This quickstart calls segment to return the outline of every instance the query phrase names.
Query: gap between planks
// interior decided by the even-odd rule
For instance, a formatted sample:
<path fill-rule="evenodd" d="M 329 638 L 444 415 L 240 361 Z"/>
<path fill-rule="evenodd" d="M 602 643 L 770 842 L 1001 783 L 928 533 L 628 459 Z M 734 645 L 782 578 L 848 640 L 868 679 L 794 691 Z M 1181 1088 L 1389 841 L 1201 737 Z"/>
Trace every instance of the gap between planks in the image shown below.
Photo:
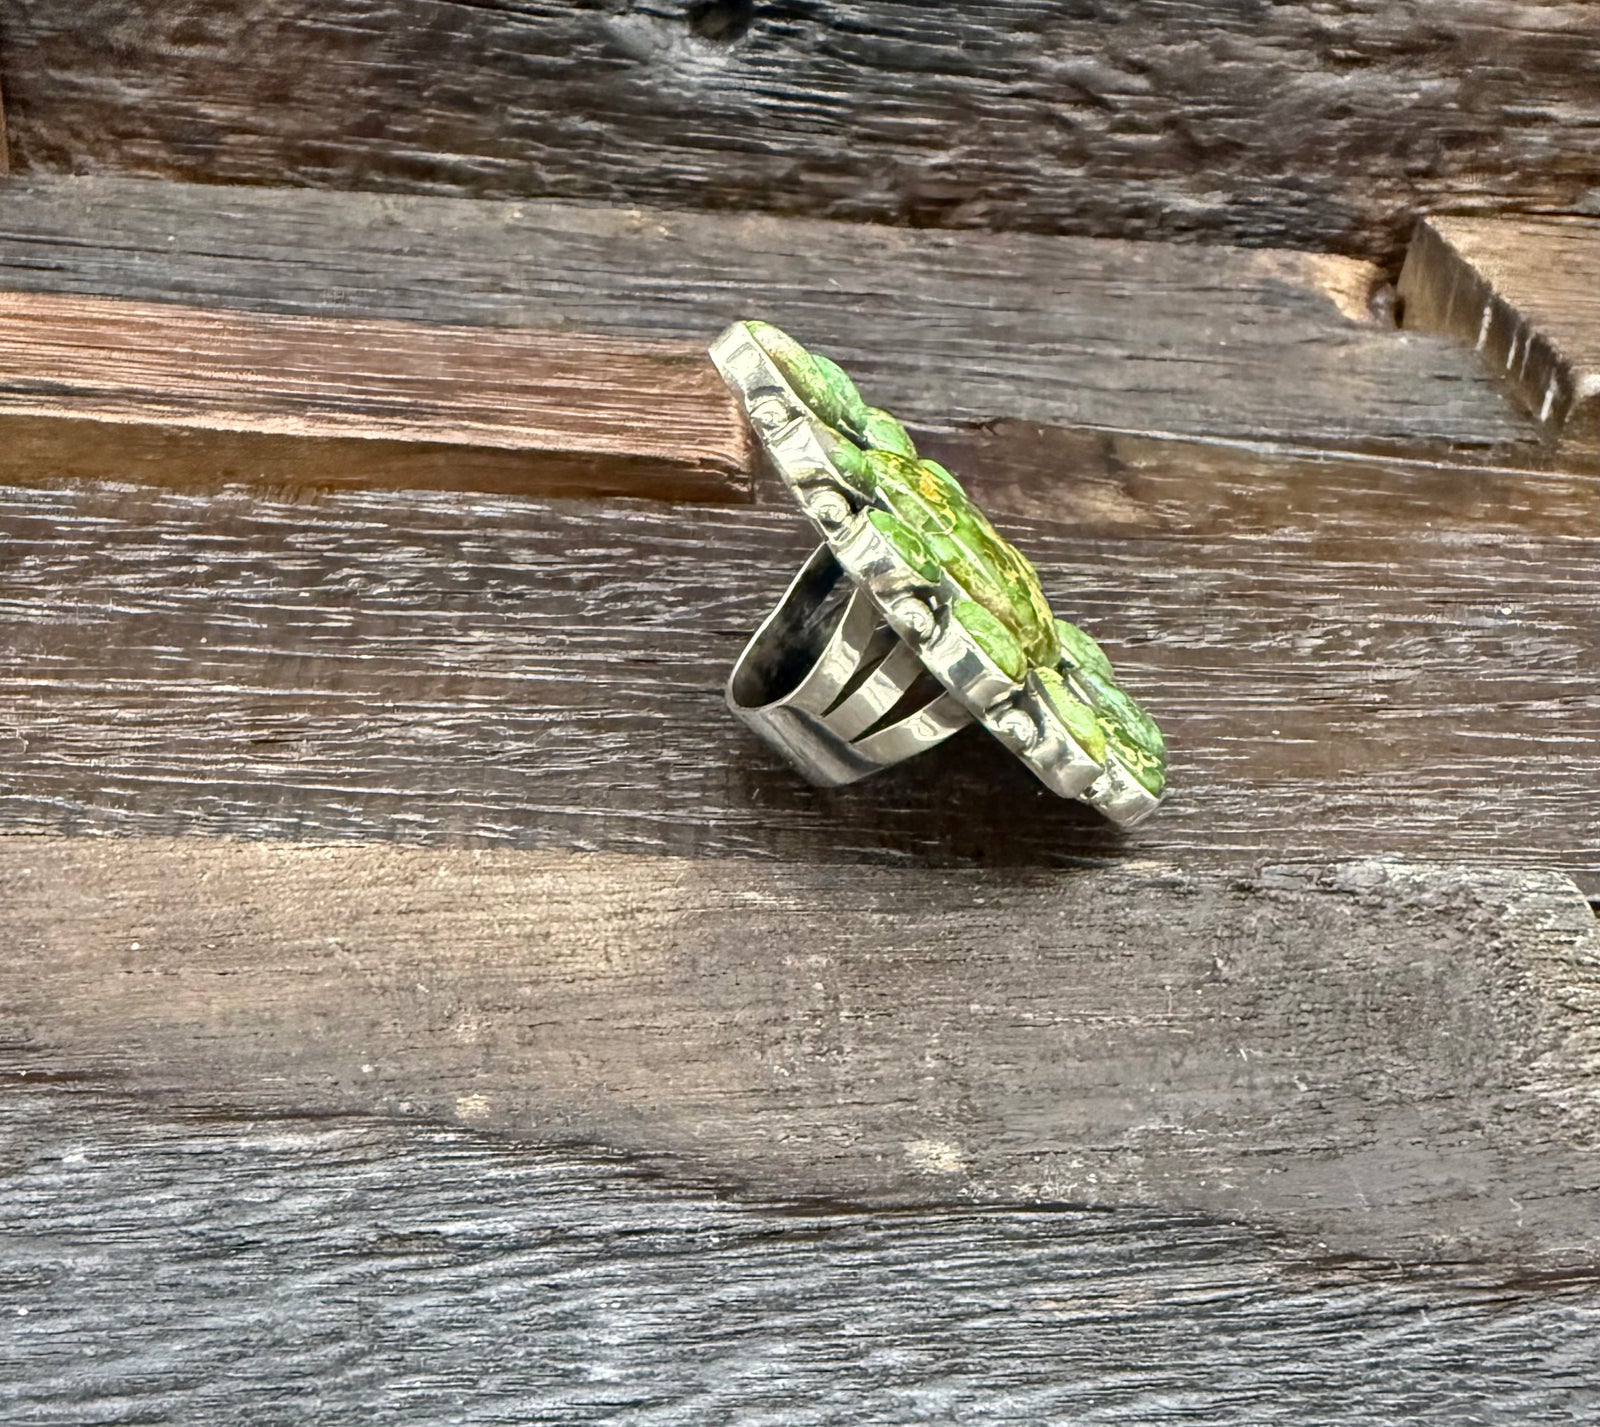
<path fill-rule="evenodd" d="M 554 203 L 407 198 L 26 175 L 7 184 L 0 210 L 0 287 L 310 315 L 565 331 L 705 345 L 730 320 L 761 315 L 842 361 L 872 401 L 925 428 L 1000 421 L 1273 443 L 1516 464 L 1542 458 L 1538 432 L 1473 358 L 1446 339 L 1398 331 L 1366 310 L 1382 275 L 1370 265 L 1319 254 L 1000 234 L 947 234 L 740 214 L 709 215 Z"/>

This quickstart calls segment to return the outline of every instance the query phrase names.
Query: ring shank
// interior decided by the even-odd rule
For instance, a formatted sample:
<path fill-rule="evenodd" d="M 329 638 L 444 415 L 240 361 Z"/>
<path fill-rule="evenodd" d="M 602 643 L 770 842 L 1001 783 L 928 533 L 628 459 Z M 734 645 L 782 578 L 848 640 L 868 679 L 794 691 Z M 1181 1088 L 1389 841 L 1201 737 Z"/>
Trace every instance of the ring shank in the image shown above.
<path fill-rule="evenodd" d="M 727 703 L 734 714 L 786 757 L 813 783 L 827 787 L 850 783 L 934 746 L 973 721 L 964 707 L 926 672 L 920 659 L 886 624 L 868 596 L 849 580 L 826 542 L 806 560 L 782 600 L 744 648 L 727 682 Z"/>

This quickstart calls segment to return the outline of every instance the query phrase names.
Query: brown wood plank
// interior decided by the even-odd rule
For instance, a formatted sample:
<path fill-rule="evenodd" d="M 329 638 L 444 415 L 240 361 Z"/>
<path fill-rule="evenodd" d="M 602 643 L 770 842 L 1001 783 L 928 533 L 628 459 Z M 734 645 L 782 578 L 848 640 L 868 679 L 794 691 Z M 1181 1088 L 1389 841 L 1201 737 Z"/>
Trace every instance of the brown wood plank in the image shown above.
<path fill-rule="evenodd" d="M 1172 803 L 1127 838 L 1042 789 L 995 743 L 974 730 L 893 772 L 831 792 L 810 788 L 740 728 L 723 707 L 722 684 L 737 653 L 811 546 L 810 530 L 793 510 L 548 502 L 419 492 L 336 492 L 311 505 L 231 491 L 201 500 L 153 489 L 80 487 L 0 490 L 0 821 L 13 830 L 178 832 L 600 848 L 720 856 L 1036 866 L 1149 854 L 1185 867 L 1248 870 L 1260 859 L 1406 855 L 1563 870 L 1600 892 L 1594 479 L 1494 475 L 1487 500 L 1450 522 L 1428 503 L 1381 497 L 1383 466 L 1330 461 L 1302 516 L 1224 495 L 1184 534 L 1184 510 L 1138 535 L 1014 519 L 1003 525 L 1036 562 L 1053 605 L 1103 638 L 1131 688 L 1164 723 L 1174 754 Z M 1322 520 L 1339 484 L 1375 511 L 1369 523 Z"/>
<path fill-rule="evenodd" d="M 322 318 L 75 296 L 0 291 L 0 479 L 130 476 L 194 489 L 241 481 L 291 487 L 408 485 L 548 494 L 620 494 L 668 500 L 747 500 L 755 450 L 741 414 L 699 347 L 565 333 L 435 326 L 356 317 Z"/>
<path fill-rule="evenodd" d="M 738 6 L 733 26 L 710 25 L 692 0 L 625 6 L 526 0 L 505 7 L 460 0 L 164 0 L 132 10 L 115 0 L 3 0 L 3 68 L 19 168 L 476 196 L 555 197 L 721 210 L 764 210 L 921 227 L 1016 229 L 1144 239 L 1186 238 L 1336 250 L 1396 263 L 1417 211 L 1576 211 L 1598 179 L 1593 8 L 1573 0 L 1333 0 L 1321 5 L 1219 5 L 1192 0 L 1080 5 L 1001 0 L 951 5 L 864 0 Z"/>
<path fill-rule="evenodd" d="M 129 839 L 0 838 L 0 1043 L 13 1070 L 80 1074 L 191 1105 L 444 1118 L 547 1142 L 599 1144 L 760 1192 L 884 1205 L 962 1200 L 1196 1211 L 1280 1228 L 1331 1253 L 1585 1266 L 1600 1260 L 1600 1092 L 1593 1027 L 1600 1009 L 1600 934 L 1583 896 L 1562 876 L 1381 862 L 1269 868 L 1252 877 L 1202 876 L 1148 858 L 1099 871 L 963 872 L 629 856 Z"/>
<path fill-rule="evenodd" d="M 702 1185 L 674 1185 L 611 1156 L 545 1152 L 475 1134 L 345 1116 L 335 1120 L 161 1113 L 142 1101 L 57 1083 L 0 1092 L 7 1230 L 0 1243 L 7 1312 L 0 1324 L 0 1415 L 81 1427 L 114 1417 L 240 1427 L 305 1419 L 309 1400 L 326 1419 L 417 1427 L 539 1422 L 584 1427 L 643 1417 L 660 1427 L 768 1420 L 799 1427 L 934 1420 L 975 1424 L 1123 1421 L 1158 1427 L 1229 1421 L 1331 1427 L 1478 1422 L 1567 1427 L 1594 1414 L 1593 1347 L 1600 1307 L 1592 1277 L 1306 1259 L 1241 1226 L 1147 1214 L 959 1206 L 868 1216 L 819 1205 L 752 1203 Z"/>
<path fill-rule="evenodd" d="M 1251 538 L 1289 530 L 1324 540 L 1368 538 L 1376 533 L 1465 531 L 1479 538 L 1496 531 L 1518 536 L 1582 534 L 1600 518 L 1600 490 L 1594 476 L 1560 454 L 1541 470 L 1455 456 L 1401 458 L 1273 443 L 1189 439 L 1001 420 L 941 429 L 913 426 L 919 451 L 949 466 L 989 512 L 1066 526 L 1096 536 L 1206 535 Z M 788 505 L 791 499 L 776 480 L 756 480 L 756 499 Z"/>
<path fill-rule="evenodd" d="M 1532 218 L 1489 220 L 1449 217 L 1422 222 L 1409 249 L 1398 287 L 1406 327 L 1446 333 L 1471 344 L 1508 384 L 1547 433 L 1593 443 L 1600 438 L 1600 220 Z"/>
<path fill-rule="evenodd" d="M 300 313 L 575 331 L 706 344 L 729 320 L 764 315 L 845 363 L 874 401 L 926 427 L 1011 420 L 1418 455 L 1524 460 L 1539 448 L 1539 431 L 1471 354 L 1447 338 L 1400 331 L 1369 313 L 1366 299 L 1382 275 L 1368 264 L 1310 254 L 1005 235 L 913 232 L 861 225 L 538 203 L 507 203 L 26 177 L 8 184 L 0 204 L 0 287 Z"/>

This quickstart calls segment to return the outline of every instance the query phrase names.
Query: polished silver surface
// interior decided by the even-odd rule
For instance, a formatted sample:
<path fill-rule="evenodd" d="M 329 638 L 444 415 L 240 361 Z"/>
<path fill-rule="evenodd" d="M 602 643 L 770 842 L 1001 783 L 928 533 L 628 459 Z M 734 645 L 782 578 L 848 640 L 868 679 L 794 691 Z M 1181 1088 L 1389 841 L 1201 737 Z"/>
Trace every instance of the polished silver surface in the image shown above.
<path fill-rule="evenodd" d="M 710 349 L 712 360 L 736 394 L 774 468 L 824 540 L 742 654 L 727 685 L 731 711 L 781 751 L 812 781 L 826 786 L 849 782 L 934 746 L 969 721 L 978 722 L 1010 749 L 1053 793 L 1086 801 L 1120 826 L 1132 826 L 1153 812 L 1161 802 L 1111 756 L 1102 765 L 1088 756 L 1063 726 L 1031 673 L 1020 683 L 998 668 L 951 613 L 969 594 L 942 568 L 931 575 L 912 566 L 869 519 L 872 503 L 829 458 L 841 437 L 817 419 L 741 322 L 724 331 Z M 926 704 L 906 697 L 921 677 L 929 691 Z M 892 708 L 894 722 L 878 726 Z"/>
<path fill-rule="evenodd" d="M 733 669 L 726 688 L 729 706 L 741 720 L 792 760 L 814 782 L 824 785 L 846 784 L 933 746 L 972 721 L 965 708 L 933 680 L 917 657 L 885 623 L 869 597 L 849 580 L 827 543 L 820 545 L 796 576 L 784 598 L 747 645 Z"/>

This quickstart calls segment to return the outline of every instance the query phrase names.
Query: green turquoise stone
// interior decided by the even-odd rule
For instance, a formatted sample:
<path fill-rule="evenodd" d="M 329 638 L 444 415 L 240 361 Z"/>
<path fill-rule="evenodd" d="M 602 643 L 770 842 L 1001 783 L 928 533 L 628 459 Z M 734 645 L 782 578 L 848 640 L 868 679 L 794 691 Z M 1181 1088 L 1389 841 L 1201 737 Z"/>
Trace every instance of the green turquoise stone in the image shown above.
<path fill-rule="evenodd" d="M 751 320 L 744 323 L 746 329 L 762 349 L 780 366 L 809 364 L 810 353 L 798 342 L 781 329 L 765 321 Z"/>
<path fill-rule="evenodd" d="M 1167 753 L 1164 738 L 1155 722 L 1141 706 L 1112 681 L 1086 671 L 1079 671 L 1075 676 L 1095 707 L 1111 749 L 1139 782 L 1154 794 L 1159 795 L 1165 785 Z"/>
<path fill-rule="evenodd" d="M 876 480 L 861 448 L 846 438 L 841 438 L 832 444 L 828 451 L 829 459 L 836 470 L 853 492 L 870 500 L 876 488 Z"/>
<path fill-rule="evenodd" d="M 798 396 L 826 424 L 843 429 L 860 430 L 867 418 L 869 410 L 851 378 L 831 359 L 808 350 L 779 328 L 765 322 L 749 321 L 744 324 L 750 334 L 779 368 Z"/>
<path fill-rule="evenodd" d="M 972 601 L 957 601 L 951 612 L 952 618 L 966 631 L 973 641 L 1008 678 L 1020 683 L 1026 670 L 1026 658 L 1012 633 L 984 607 Z"/>
<path fill-rule="evenodd" d="M 1055 625 L 1058 642 L 1062 652 L 1075 669 L 1086 671 L 1106 680 L 1113 679 L 1114 673 L 1111 662 L 1097 642 L 1080 628 L 1064 620 L 1057 620 Z"/>
<path fill-rule="evenodd" d="M 1166 785 L 1166 771 L 1164 762 L 1154 759 L 1147 750 L 1131 740 L 1125 729 L 1119 722 L 1101 715 L 1100 722 L 1106 734 L 1108 746 L 1136 780 L 1155 796 L 1159 796 Z"/>
<path fill-rule="evenodd" d="M 1058 656 L 1054 616 L 1031 563 L 1013 546 L 1002 539 L 998 541 L 1001 558 L 1000 567 L 1005 571 L 1007 589 L 1018 616 L 1019 634 L 1033 663 L 1043 666 L 1053 666 Z"/>
<path fill-rule="evenodd" d="M 1047 668 L 1039 668 L 1033 671 L 1045 705 L 1091 760 L 1104 764 L 1108 738 L 1093 709 L 1073 694 L 1057 671 Z"/>
<path fill-rule="evenodd" d="M 747 322 L 746 328 L 778 367 L 798 397 L 824 422 L 835 427 L 845 425 L 845 410 L 848 396 L 853 395 L 858 404 L 860 399 L 849 379 L 832 363 L 810 352 L 781 330 L 767 323 Z M 840 378 L 849 385 L 847 393 L 841 385 Z"/>
<path fill-rule="evenodd" d="M 937 582 L 941 568 L 920 537 L 903 523 L 887 512 L 872 508 L 867 514 L 868 520 L 911 568 L 922 578 L 930 582 Z"/>
<path fill-rule="evenodd" d="M 1164 765 L 1167 756 L 1164 738 L 1155 722 L 1143 708 L 1114 682 L 1085 670 L 1078 677 L 1098 712 L 1118 723 L 1135 743 L 1146 750 L 1152 758 Z"/>
<path fill-rule="evenodd" d="M 922 537 L 937 560 L 972 597 L 1005 626 L 1031 662 L 1048 664 L 1055 659 L 1054 619 L 1030 569 L 994 529 L 947 470 L 933 461 L 917 461 L 886 451 L 869 451 L 865 456 L 874 477 L 878 500 Z"/>
<path fill-rule="evenodd" d="M 812 353 L 812 362 L 821 375 L 824 386 L 823 398 L 832 416 L 825 414 L 824 408 L 812 401 L 813 408 L 831 425 L 842 426 L 854 431 L 861 431 L 868 417 L 869 409 L 859 393 L 853 380 L 832 360 L 820 354 Z"/>
<path fill-rule="evenodd" d="M 966 503 L 970 507 L 971 503 L 963 488 L 951 472 L 940 463 L 929 458 L 920 458 L 916 463 L 924 478 L 932 478 L 945 494 L 945 498 L 953 504 Z"/>
<path fill-rule="evenodd" d="M 915 446 L 902 424 L 889 413 L 878 408 L 868 407 L 861 428 L 861 433 L 868 446 L 880 450 L 890 451 L 909 458 L 916 458 Z"/>

